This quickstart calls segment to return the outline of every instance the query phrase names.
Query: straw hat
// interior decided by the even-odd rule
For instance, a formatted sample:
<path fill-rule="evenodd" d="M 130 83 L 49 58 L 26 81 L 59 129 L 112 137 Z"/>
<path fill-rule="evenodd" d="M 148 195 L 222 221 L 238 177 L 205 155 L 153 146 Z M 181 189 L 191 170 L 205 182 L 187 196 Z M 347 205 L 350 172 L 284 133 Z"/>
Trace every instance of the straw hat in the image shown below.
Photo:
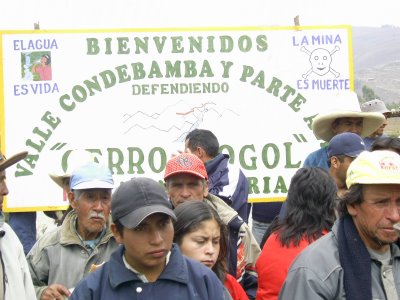
<path fill-rule="evenodd" d="M 65 174 L 61 174 L 51 173 L 49 175 L 54 182 L 62 188 L 63 188 L 63 183 L 65 180 L 70 178 L 73 171 L 79 167 L 88 163 L 89 162 L 93 162 L 94 160 L 94 156 L 89 152 L 85 150 L 72 150 L 67 159 L 68 162 L 67 167 Z"/>
<path fill-rule="evenodd" d="M 335 120 L 339 118 L 363 118 L 363 128 L 361 134 L 362 137 L 368 136 L 381 126 L 385 120 L 385 118 L 382 113 L 374 112 L 362 112 L 359 105 L 356 93 L 347 91 L 346 93 L 339 93 L 334 95 L 333 99 L 329 100 L 334 104 L 331 105 L 338 108 L 331 108 L 329 111 L 321 113 L 317 116 L 315 118 L 312 124 L 312 129 L 316 137 L 328 142 L 337 134 L 333 131 L 332 125 Z"/>
<path fill-rule="evenodd" d="M 378 99 L 374 99 L 374 100 L 369 101 L 362 104 L 361 106 L 361 110 L 364 112 L 379 112 L 383 114 L 385 114 L 390 113 L 389 109 L 386 106 L 384 102 Z"/>
<path fill-rule="evenodd" d="M 18 162 L 23 159 L 28 155 L 28 152 L 26 151 L 20 152 L 13 155 L 7 159 L 3 154 L 1 151 L 1 136 L 0 139 L 0 171 L 4 171 L 4 170 Z"/>
<path fill-rule="evenodd" d="M 16 153 L 18 154 L 13 155 L 7 159 L 5 157 L 0 150 L 0 171 L 2 171 L 14 164 L 23 159 L 27 156 L 28 152 L 27 151 Z"/>

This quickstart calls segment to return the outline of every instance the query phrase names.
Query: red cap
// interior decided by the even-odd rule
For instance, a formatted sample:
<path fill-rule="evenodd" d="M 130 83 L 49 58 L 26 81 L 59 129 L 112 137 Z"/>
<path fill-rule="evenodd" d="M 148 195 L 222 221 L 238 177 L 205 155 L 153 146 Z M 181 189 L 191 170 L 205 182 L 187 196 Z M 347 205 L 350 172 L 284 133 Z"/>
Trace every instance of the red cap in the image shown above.
<path fill-rule="evenodd" d="M 164 176 L 164 180 L 173 175 L 180 174 L 191 174 L 201 178 L 207 180 L 208 178 L 204 163 L 196 156 L 192 154 L 188 153 L 183 153 L 176 156 L 171 159 L 167 162 Z"/>

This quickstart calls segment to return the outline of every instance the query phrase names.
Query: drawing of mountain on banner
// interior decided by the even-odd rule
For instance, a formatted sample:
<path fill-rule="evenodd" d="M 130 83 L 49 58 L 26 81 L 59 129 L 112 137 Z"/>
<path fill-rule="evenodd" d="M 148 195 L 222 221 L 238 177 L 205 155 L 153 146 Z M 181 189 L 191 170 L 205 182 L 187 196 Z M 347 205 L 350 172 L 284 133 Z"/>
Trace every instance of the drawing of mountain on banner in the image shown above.
<path fill-rule="evenodd" d="M 158 131 L 167 134 L 171 135 L 171 140 L 176 141 L 183 141 L 187 133 L 199 127 L 203 123 L 205 118 L 210 122 L 224 117 L 224 115 L 229 114 L 238 117 L 239 114 L 228 108 L 218 108 L 214 102 L 205 102 L 193 107 L 188 104 L 182 100 L 165 108 L 160 112 L 153 112 L 137 111 L 133 114 L 125 113 L 122 121 L 124 124 L 124 134 L 132 133 L 138 130 L 143 130 L 147 131 L 152 130 Z"/>

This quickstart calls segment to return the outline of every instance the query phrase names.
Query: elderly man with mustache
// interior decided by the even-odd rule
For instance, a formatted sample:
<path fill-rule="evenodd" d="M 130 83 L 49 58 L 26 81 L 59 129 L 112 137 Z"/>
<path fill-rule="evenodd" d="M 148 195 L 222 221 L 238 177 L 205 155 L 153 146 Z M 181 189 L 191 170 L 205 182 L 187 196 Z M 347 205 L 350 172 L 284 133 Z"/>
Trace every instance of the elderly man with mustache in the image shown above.
<path fill-rule="evenodd" d="M 70 191 L 67 196 L 73 209 L 66 217 L 62 225 L 53 231 L 47 233 L 39 239 L 28 254 L 27 258 L 32 278 L 36 291 L 37 299 L 44 300 L 64 299 L 70 296 L 73 288 L 90 270 L 93 265 L 98 265 L 108 260 L 111 254 L 118 246 L 110 229 L 110 218 L 111 196 L 114 183 L 111 172 L 106 166 L 94 162 L 90 162 L 79 167 L 72 172 L 70 182 Z"/>

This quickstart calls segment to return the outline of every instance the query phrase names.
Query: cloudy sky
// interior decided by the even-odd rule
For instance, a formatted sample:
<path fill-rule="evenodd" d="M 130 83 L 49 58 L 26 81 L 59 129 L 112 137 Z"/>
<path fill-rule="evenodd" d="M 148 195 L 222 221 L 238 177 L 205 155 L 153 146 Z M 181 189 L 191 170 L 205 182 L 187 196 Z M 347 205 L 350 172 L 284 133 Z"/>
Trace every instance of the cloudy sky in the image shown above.
<path fill-rule="evenodd" d="M 343 24 L 357 26 L 368 26 L 377 27 L 388 24 L 400 26 L 400 18 L 397 14 L 400 10 L 400 0 L 367 0 L 363 1 L 347 0 L 330 0 L 248 0 L 244 1 L 220 0 L 187 1 L 181 0 L 147 0 L 143 1 L 133 0 L 34 0 L 13 0 L 0 3 L 0 30 L 25 29 L 33 29 L 33 23 L 39 21 L 41 29 L 62 29 L 117 28 L 182 27 L 235 26 L 269 26 L 273 25 L 286 26 L 293 25 L 293 16 L 300 15 L 301 25 L 334 25 Z"/>

